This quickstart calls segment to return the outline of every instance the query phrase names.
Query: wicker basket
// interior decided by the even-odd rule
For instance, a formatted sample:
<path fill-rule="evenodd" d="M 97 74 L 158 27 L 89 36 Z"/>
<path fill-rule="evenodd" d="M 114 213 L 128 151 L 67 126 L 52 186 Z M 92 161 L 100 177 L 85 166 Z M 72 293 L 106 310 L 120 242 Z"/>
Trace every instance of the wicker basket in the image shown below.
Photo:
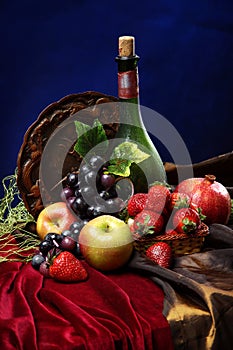
<path fill-rule="evenodd" d="M 63 149 L 67 149 L 67 145 L 76 135 L 74 124 L 70 128 L 70 124 L 65 125 L 64 122 L 73 116 L 76 120 L 77 112 L 79 120 L 91 125 L 93 124 L 93 120 L 97 118 L 103 123 L 107 137 L 113 139 L 118 129 L 119 112 L 116 103 L 110 104 L 106 108 L 106 103 L 117 102 L 118 98 L 94 91 L 88 91 L 86 92 L 68 95 L 46 107 L 39 115 L 32 125 L 28 129 L 24 135 L 24 139 L 18 154 L 17 163 L 18 172 L 17 179 L 17 184 L 23 201 L 27 209 L 36 219 L 44 206 L 42 201 L 39 184 L 43 184 L 44 197 L 46 196 L 49 203 L 50 200 L 50 189 L 69 172 L 77 169 L 82 161 L 81 157 L 75 152 L 73 152 L 73 148 L 68 152 L 63 165 L 63 169 L 60 169 L 60 165 L 64 161 L 60 159 Z M 55 130 L 60 136 L 58 142 L 51 152 L 54 152 L 53 162 L 47 162 L 47 171 L 54 174 L 53 180 L 56 182 L 50 183 L 48 178 L 39 176 L 39 170 L 43 151 Z M 53 199 L 57 194 L 57 200 L 61 199 L 59 191 L 55 188 L 53 192 Z"/>
<path fill-rule="evenodd" d="M 175 234 L 150 235 L 140 236 L 134 234 L 134 248 L 142 254 L 146 252 L 147 248 L 155 243 L 163 241 L 167 243 L 171 246 L 173 254 L 176 257 L 189 254 L 197 253 L 201 251 L 205 238 L 209 233 L 209 229 L 206 224 L 202 223 L 200 227 L 196 230 L 194 234 L 183 234 L 179 233 Z"/>

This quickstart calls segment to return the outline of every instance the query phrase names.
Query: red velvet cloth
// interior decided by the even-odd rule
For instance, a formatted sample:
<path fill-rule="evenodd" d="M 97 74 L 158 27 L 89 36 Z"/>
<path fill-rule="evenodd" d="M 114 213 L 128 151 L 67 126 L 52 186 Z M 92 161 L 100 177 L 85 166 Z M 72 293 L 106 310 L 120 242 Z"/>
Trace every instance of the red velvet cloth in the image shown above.
<path fill-rule="evenodd" d="M 133 349 L 137 350 L 150 349 L 169 350 L 173 349 L 173 343 L 168 322 L 162 314 L 164 295 L 161 289 L 147 277 L 125 270 L 116 273 L 106 274 L 99 272 L 85 264 L 89 274 L 89 279 L 85 282 L 69 284 L 60 283 L 53 280 L 44 278 L 28 264 L 14 262 L 0 263 L 0 350 L 7 350 L 85 350 Z"/>

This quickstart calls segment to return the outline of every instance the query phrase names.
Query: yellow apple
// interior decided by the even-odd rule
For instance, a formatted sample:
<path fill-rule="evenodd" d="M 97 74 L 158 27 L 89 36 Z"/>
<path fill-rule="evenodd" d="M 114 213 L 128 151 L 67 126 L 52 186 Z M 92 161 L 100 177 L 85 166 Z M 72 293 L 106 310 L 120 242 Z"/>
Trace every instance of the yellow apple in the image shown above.
<path fill-rule="evenodd" d="M 42 210 L 39 215 L 37 219 L 36 227 L 38 235 L 42 240 L 46 235 L 46 234 L 51 232 L 53 233 L 57 233 L 61 234 L 64 230 L 69 229 L 70 225 L 74 222 L 78 220 L 77 219 L 67 206 L 65 202 L 56 202 L 54 203 L 49 205 Z"/>
<path fill-rule="evenodd" d="M 120 268 L 128 262 L 131 256 L 133 249 L 133 241 L 131 232 L 129 226 L 122 220 L 110 215 L 102 215 L 89 221 L 80 231 L 79 240 L 80 251 L 84 258 L 90 265 L 99 270 L 108 271 L 114 270 Z"/>

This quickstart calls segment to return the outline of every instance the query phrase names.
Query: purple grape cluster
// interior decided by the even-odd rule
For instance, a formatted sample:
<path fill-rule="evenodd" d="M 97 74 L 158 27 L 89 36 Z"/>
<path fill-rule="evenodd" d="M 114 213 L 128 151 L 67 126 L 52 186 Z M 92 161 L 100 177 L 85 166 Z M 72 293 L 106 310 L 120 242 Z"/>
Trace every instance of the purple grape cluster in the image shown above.
<path fill-rule="evenodd" d="M 81 257 L 78 240 L 79 235 L 81 230 L 85 223 L 82 221 L 78 221 L 73 223 L 72 223 L 68 230 L 63 231 L 62 234 L 54 233 L 48 233 L 40 243 L 38 249 L 38 250 L 32 258 L 31 264 L 34 269 L 39 270 L 42 275 L 47 276 L 49 275 L 49 264 L 51 259 L 55 256 L 61 251 L 69 251 L 79 258 Z"/>
<path fill-rule="evenodd" d="M 127 181 L 127 184 L 120 182 L 118 178 L 112 174 L 106 173 L 108 163 L 101 157 L 97 155 L 94 155 L 80 167 L 79 172 L 70 172 L 67 176 L 65 184 L 61 194 L 61 199 L 67 202 L 68 205 L 81 220 L 88 221 L 98 216 L 109 213 L 109 214 L 116 215 L 125 207 L 127 201 L 132 194 L 133 190 L 132 182 Z"/>

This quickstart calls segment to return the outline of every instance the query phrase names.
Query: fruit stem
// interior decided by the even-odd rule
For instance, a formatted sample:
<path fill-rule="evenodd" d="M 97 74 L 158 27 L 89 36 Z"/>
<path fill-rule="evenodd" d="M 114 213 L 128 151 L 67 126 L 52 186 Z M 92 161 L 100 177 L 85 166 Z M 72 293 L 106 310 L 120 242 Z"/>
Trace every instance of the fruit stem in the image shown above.
<path fill-rule="evenodd" d="M 209 175 L 205 175 L 205 179 L 208 181 L 212 183 L 216 180 L 216 176 L 214 175 L 207 174 Z"/>
<path fill-rule="evenodd" d="M 110 227 L 107 223 L 105 230 L 105 232 L 109 232 L 110 230 L 109 231 Z"/>

